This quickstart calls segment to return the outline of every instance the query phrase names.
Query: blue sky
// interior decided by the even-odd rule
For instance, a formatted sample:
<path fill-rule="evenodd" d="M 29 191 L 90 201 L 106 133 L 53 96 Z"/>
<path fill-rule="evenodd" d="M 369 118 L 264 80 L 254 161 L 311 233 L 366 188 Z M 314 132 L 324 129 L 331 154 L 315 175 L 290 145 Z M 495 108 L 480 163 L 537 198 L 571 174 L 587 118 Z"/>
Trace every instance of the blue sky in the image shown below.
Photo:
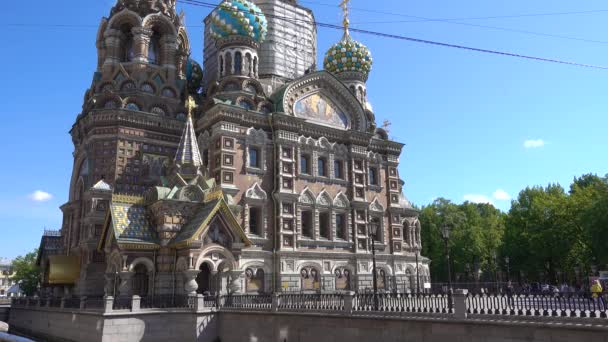
<path fill-rule="evenodd" d="M 464 200 L 491 201 L 501 210 L 509 210 L 509 199 L 526 186 L 556 182 L 567 186 L 574 176 L 589 173 L 608 174 L 606 96 L 608 71 L 539 62 L 357 34 L 352 35 L 371 49 L 375 62 L 368 84 L 368 93 L 379 123 L 386 119 L 392 122 L 391 137 L 406 144 L 401 161 L 400 173 L 406 182 L 406 194 L 415 204 L 424 205 L 441 196 L 460 203 Z M 81 108 L 83 95 L 90 83 L 96 62 L 95 35 L 101 16 L 108 16 L 113 0 L 83 0 L 43 1 L 10 1 L 5 4 L 1 36 L 3 52 L 0 56 L 4 86 L 1 93 L 3 128 L 0 143 L 6 153 L 1 169 L 0 214 L 3 222 L 0 233 L 0 256 L 14 257 L 36 247 L 43 228 L 58 229 L 62 223 L 59 206 L 66 202 L 73 147 L 68 132 Z M 608 40 L 605 23 L 608 16 L 608 5 L 603 1 L 522 1 L 441 0 L 419 1 L 387 0 L 378 2 L 352 0 L 352 27 L 444 42 L 603 66 L 608 66 Z M 186 12 L 194 58 L 202 62 L 202 20 L 208 12 L 206 8 L 177 4 Z M 339 24 L 341 16 L 337 0 L 300 1 L 314 10 L 318 21 Z M 342 36 L 337 30 L 319 28 L 319 66 L 326 49 Z M 419 18 L 446 19 L 442 21 L 423 21 Z M 498 16 L 520 16 L 505 18 L 486 18 Z M 536 33 L 512 32 L 516 30 Z"/>

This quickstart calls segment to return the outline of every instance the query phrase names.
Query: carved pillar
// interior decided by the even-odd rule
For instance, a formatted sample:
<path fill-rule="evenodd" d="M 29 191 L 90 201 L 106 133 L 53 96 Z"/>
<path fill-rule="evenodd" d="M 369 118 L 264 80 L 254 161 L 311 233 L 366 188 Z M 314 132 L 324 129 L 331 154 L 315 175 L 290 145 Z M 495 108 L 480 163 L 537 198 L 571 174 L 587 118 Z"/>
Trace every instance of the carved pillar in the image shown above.
<path fill-rule="evenodd" d="M 184 277 L 184 287 L 185 293 L 191 295 L 195 295 L 198 288 L 198 283 L 196 282 L 196 278 L 200 272 L 200 270 L 190 269 L 188 270 L 183 271 Z"/>
<path fill-rule="evenodd" d="M 115 278 L 115 273 L 105 273 L 104 276 L 105 280 L 104 289 L 104 294 L 107 296 L 114 296 L 114 292 Z"/>
<path fill-rule="evenodd" d="M 133 62 L 144 63 L 148 63 L 148 50 L 152 32 L 151 30 L 139 27 L 135 27 L 131 31 L 133 35 L 133 49 L 134 55 Z"/>
<path fill-rule="evenodd" d="M 132 294 L 132 282 L 131 280 L 134 274 L 134 272 L 128 271 L 121 271 L 123 272 L 119 272 L 120 280 L 121 281 L 119 285 L 118 289 L 120 296 L 131 296 Z"/>
<path fill-rule="evenodd" d="M 104 34 L 104 37 L 106 49 L 106 57 L 103 65 L 105 67 L 120 63 L 121 42 L 123 35 L 119 30 L 113 29 L 107 29 Z"/>
<path fill-rule="evenodd" d="M 177 47 L 177 37 L 174 35 L 166 34 L 161 37 L 161 58 L 162 67 L 167 69 L 167 79 L 171 80 L 175 79 L 177 69 L 176 65 Z"/>

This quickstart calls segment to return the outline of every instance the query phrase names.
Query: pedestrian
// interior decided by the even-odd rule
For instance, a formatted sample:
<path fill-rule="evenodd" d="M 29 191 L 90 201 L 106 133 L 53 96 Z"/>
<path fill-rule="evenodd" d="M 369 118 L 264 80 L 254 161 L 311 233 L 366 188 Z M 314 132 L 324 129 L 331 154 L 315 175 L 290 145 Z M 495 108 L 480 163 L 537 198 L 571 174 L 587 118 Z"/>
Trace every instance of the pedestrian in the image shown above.
<path fill-rule="evenodd" d="M 514 288 L 512 282 L 509 280 L 507 283 L 507 285 L 506 292 L 509 304 L 511 307 L 513 304 L 513 296 Z"/>
<path fill-rule="evenodd" d="M 600 310 L 604 310 L 604 300 L 602 295 L 603 289 L 601 284 L 599 280 L 595 280 L 592 286 L 591 285 L 591 290 L 592 296 L 594 303 L 597 303 Z"/>

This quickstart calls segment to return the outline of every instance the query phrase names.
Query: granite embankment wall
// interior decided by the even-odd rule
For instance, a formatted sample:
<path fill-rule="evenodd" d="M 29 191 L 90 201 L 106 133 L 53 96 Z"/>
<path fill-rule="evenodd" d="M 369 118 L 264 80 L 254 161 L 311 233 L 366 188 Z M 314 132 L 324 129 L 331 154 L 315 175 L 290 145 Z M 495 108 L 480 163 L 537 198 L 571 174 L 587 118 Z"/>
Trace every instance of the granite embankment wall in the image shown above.
<path fill-rule="evenodd" d="M 217 337 L 217 317 L 215 313 L 203 313 L 155 311 L 132 313 L 127 312 L 121 313 L 104 314 L 96 312 L 89 312 L 57 310 L 33 310 L 16 308 L 12 311 L 9 323 L 11 332 L 19 333 L 51 342 L 85 342 L 92 341 L 111 342 L 144 341 L 189 341 L 214 342 Z"/>
<path fill-rule="evenodd" d="M 604 342 L 608 342 L 608 326 L 604 326 L 535 322 L 525 322 L 478 319 L 459 320 L 452 318 L 433 318 L 413 317 L 409 318 L 371 317 L 345 317 L 307 314 L 239 313 L 222 311 L 219 317 L 219 333 L 222 342 L 335 342 L 339 341 L 358 342 L 447 342 Z"/>
<path fill-rule="evenodd" d="M 608 325 L 603 317 L 592 320 L 567 322 L 556 317 L 547 317 L 541 320 L 527 320 L 518 318 L 504 319 L 496 317 L 483 317 L 460 319 L 454 317 L 417 315 L 398 317 L 378 314 L 344 316 L 340 313 L 250 312 L 224 310 L 220 312 L 200 312 L 148 310 L 136 312 L 114 312 L 110 313 L 74 311 L 48 308 L 28 309 L 12 308 L 10 322 L 11 331 L 34 337 L 42 341 L 55 342 L 75 341 L 79 342 L 98 341 L 106 342 L 137 341 L 260 342 L 334 342 L 338 341 L 359 342 L 381 341 L 386 342 L 549 342 L 608 342 Z"/>

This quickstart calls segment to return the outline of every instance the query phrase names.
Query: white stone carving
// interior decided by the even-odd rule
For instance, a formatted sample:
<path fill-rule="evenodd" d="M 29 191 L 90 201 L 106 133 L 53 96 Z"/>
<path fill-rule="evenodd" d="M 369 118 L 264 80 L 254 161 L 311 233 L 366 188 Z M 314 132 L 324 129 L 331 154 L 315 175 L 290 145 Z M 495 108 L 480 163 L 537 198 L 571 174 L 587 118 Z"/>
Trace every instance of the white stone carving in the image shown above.
<path fill-rule="evenodd" d="M 371 211 L 380 212 L 384 212 L 384 210 L 383 206 L 379 203 L 377 198 L 375 198 L 373 202 L 370 204 L 369 208 Z"/>
<path fill-rule="evenodd" d="M 349 205 L 349 201 L 347 197 L 343 192 L 339 192 L 336 196 L 333 202 L 333 205 L 338 208 L 347 208 Z"/>
<path fill-rule="evenodd" d="M 265 200 L 267 199 L 267 195 L 266 193 L 257 182 L 254 185 L 246 191 L 245 197 L 249 199 L 261 200 Z"/>

